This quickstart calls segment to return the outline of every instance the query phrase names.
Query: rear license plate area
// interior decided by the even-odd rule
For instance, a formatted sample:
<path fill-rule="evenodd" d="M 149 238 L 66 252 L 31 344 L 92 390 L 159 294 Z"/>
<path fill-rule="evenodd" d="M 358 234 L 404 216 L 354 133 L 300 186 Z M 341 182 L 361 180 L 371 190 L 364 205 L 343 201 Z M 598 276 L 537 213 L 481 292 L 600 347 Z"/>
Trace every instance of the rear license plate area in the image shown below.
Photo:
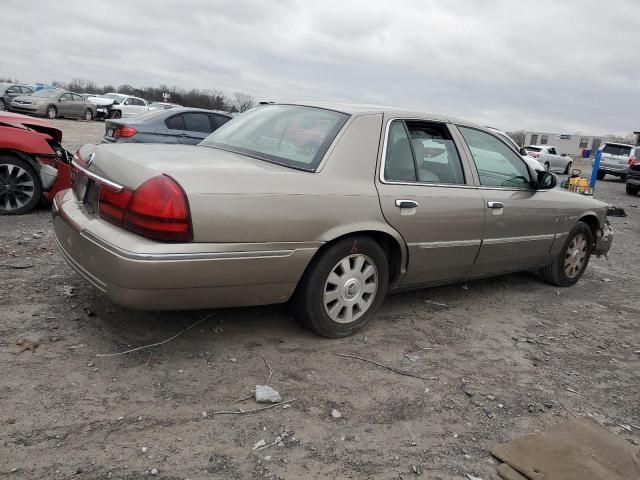
<path fill-rule="evenodd" d="M 113 128 L 109 128 L 107 131 L 107 136 L 113 138 L 114 134 L 114 130 Z"/>

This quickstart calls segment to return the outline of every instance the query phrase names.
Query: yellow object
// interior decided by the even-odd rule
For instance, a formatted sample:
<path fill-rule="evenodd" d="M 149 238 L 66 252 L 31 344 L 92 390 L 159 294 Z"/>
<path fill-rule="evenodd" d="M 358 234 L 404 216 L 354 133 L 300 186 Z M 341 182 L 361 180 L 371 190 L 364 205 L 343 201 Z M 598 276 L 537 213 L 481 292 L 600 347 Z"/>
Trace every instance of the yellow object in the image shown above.
<path fill-rule="evenodd" d="M 579 177 L 578 182 L 578 192 L 581 193 L 585 193 L 585 192 L 587 189 L 588 185 L 588 181 L 587 179 L 583 177 Z"/>
<path fill-rule="evenodd" d="M 568 190 L 574 192 L 572 191 L 576 191 L 578 183 L 580 179 L 580 177 L 573 177 L 569 178 L 568 186 Z"/>

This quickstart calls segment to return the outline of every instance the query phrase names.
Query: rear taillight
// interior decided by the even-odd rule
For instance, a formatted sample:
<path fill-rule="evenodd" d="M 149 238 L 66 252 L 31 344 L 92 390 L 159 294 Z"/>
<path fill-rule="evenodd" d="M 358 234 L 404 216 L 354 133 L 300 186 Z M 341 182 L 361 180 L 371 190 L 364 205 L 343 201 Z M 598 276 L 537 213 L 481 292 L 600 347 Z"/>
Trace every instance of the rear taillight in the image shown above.
<path fill-rule="evenodd" d="M 539 152 L 529 152 L 528 155 L 534 158 L 539 158 L 540 154 Z"/>
<path fill-rule="evenodd" d="M 629 162 L 628 160 L 628 165 L 636 165 L 638 162 L 636 158 L 637 157 L 630 157 Z"/>
<path fill-rule="evenodd" d="M 122 226 L 126 209 L 130 201 L 132 194 L 130 190 L 125 189 L 119 192 L 112 191 L 108 186 L 102 185 L 101 184 L 99 194 L 99 213 L 100 217 L 119 226 Z"/>
<path fill-rule="evenodd" d="M 137 132 L 137 130 L 131 127 L 118 127 L 114 130 L 113 137 L 116 138 L 128 138 L 134 136 Z"/>
<path fill-rule="evenodd" d="M 103 184 L 100 188 L 99 201 L 99 211 L 100 217 L 114 224 L 133 232 L 152 239 L 164 241 L 188 242 L 193 239 L 189 210 L 186 195 L 178 184 L 169 177 L 162 175 L 151 178 L 132 192 L 126 189 L 116 193 Z"/>

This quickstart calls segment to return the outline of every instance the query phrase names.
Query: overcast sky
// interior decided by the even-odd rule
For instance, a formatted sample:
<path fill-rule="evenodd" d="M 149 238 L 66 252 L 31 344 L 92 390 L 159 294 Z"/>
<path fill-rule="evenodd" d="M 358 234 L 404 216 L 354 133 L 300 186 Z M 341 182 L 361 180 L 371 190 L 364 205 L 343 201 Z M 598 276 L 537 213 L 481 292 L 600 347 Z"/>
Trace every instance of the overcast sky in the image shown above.
<path fill-rule="evenodd" d="M 105 1 L 75 0 L 61 1 L 2 0 L 2 25 L 0 29 L 0 76 L 16 77 L 27 83 L 84 78 L 103 84 L 144 86 L 173 85 L 185 88 L 219 89 L 230 95 L 241 90 L 263 101 L 330 100 L 403 106 L 470 119 L 508 130 L 523 128 L 557 133 L 624 134 L 640 129 L 640 0 L 477 1 L 379 0 L 184 0 L 173 2 L 153 0 Z"/>

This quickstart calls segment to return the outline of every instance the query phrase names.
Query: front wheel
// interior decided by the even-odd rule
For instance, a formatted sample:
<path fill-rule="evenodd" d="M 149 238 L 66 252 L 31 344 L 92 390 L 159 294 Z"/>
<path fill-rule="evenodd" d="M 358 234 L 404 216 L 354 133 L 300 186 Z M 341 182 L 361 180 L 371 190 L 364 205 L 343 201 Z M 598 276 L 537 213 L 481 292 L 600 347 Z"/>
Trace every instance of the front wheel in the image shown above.
<path fill-rule="evenodd" d="M 569 174 L 571 171 L 572 166 L 572 162 L 568 162 L 567 166 L 566 167 L 564 172 L 565 174 Z"/>
<path fill-rule="evenodd" d="M 545 281 L 551 284 L 562 287 L 572 286 L 580 279 L 587 267 L 593 246 L 593 235 L 588 225 L 580 221 L 572 228 L 564 245 L 558 256 L 549 264 L 540 270 L 540 274 Z"/>
<path fill-rule="evenodd" d="M 48 106 L 46 112 L 46 117 L 50 119 L 55 119 L 57 116 L 57 111 L 56 107 L 51 105 L 52 106 Z"/>
<path fill-rule="evenodd" d="M 39 177 L 33 167 L 26 161 L 11 155 L 0 155 L 0 214 L 9 215 L 14 215 L 26 213 L 32 209 L 39 203 L 42 193 L 42 188 Z"/>
<path fill-rule="evenodd" d="M 113 112 L 112 118 L 117 119 L 123 118 L 122 117 L 122 112 L 118 110 L 117 110 Z"/>
<path fill-rule="evenodd" d="M 93 114 L 91 110 L 92 109 L 86 109 L 85 113 L 84 114 L 84 119 L 87 121 L 91 121 L 93 118 Z"/>
<path fill-rule="evenodd" d="M 358 236 L 344 239 L 332 245 L 310 264 L 299 285 L 293 300 L 294 316 L 317 334 L 331 338 L 337 338 L 349 336 L 367 324 L 383 301 L 388 287 L 388 265 L 386 256 L 380 245 L 371 238 Z"/>
<path fill-rule="evenodd" d="M 550 171 L 550 166 L 549 162 L 545 162 L 544 165 L 544 167 L 546 171 Z"/>
<path fill-rule="evenodd" d="M 626 193 L 630 195 L 637 195 L 640 190 L 640 187 L 634 185 L 628 184 L 626 184 Z"/>

